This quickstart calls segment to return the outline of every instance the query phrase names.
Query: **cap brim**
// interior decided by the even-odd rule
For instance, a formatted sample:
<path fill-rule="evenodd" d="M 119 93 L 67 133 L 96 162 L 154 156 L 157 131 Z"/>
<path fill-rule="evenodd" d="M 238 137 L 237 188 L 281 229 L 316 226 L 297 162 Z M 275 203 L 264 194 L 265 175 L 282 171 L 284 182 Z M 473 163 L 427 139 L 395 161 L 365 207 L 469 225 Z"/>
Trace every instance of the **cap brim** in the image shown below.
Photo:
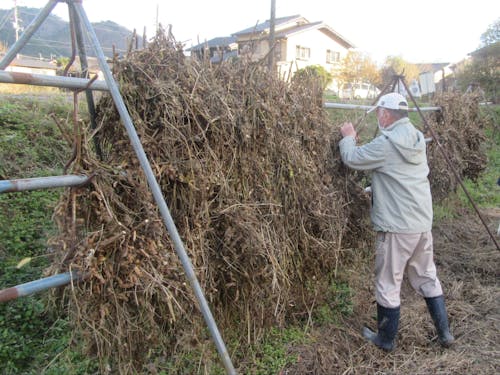
<path fill-rule="evenodd" d="M 375 106 L 365 112 L 367 113 L 367 114 L 372 112 L 376 110 L 378 107 L 379 106 Z"/>

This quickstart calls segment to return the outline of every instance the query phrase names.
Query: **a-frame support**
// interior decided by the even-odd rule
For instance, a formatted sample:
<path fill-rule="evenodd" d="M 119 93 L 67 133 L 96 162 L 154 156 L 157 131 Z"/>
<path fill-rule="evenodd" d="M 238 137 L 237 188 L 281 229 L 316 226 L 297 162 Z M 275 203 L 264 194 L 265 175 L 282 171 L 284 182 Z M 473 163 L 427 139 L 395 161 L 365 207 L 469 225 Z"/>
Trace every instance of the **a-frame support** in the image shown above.
<path fill-rule="evenodd" d="M 234 367 L 198 280 L 194 272 L 193 267 L 174 222 L 155 176 L 119 90 L 117 83 L 114 79 L 99 41 L 82 5 L 83 0 L 50 0 L 29 26 L 21 37 L 9 50 L 4 58 L 0 63 L 0 69 L 4 70 L 11 62 L 59 2 L 66 2 L 70 10 L 70 14 L 74 14 L 74 20 L 79 20 L 90 37 L 90 41 L 98 59 L 100 68 L 103 74 L 109 90 L 142 168 L 146 176 L 148 183 L 174 246 L 198 302 L 204 318 L 225 368 L 228 374 L 236 374 Z M 85 59 L 82 39 L 80 37 L 79 48 L 81 60 Z M 75 32 L 81 36 L 81 27 L 76 27 Z M 11 74 L 10 76 L 14 81 L 16 76 Z M 89 85 L 87 89 L 93 87 Z"/>

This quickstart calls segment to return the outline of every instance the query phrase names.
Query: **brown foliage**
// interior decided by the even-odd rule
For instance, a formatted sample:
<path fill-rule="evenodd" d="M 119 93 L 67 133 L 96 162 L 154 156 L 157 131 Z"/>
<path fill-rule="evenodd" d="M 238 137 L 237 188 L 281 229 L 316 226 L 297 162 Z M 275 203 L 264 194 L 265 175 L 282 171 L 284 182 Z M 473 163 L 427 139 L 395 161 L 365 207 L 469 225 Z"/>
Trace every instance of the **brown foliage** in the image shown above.
<path fill-rule="evenodd" d="M 369 226 L 359 224 L 368 208 L 366 199 L 353 188 L 356 183 L 341 166 L 335 140 L 330 141 L 326 135 L 331 133 L 317 85 L 286 83 L 271 75 L 262 65 L 240 62 L 212 66 L 206 62 L 187 59 L 176 45 L 161 34 L 146 49 L 134 52 L 114 65 L 121 92 L 201 285 L 219 325 L 236 329 L 242 339 L 257 340 L 261 329 L 271 324 L 280 325 L 289 319 L 307 316 L 316 280 L 332 274 L 345 259 L 343 249 L 369 239 Z M 61 253 L 58 268 L 77 269 L 90 277 L 75 289 L 71 312 L 106 369 L 108 364 L 122 372 L 133 372 L 139 369 L 155 347 L 169 354 L 176 343 L 176 332 L 202 320 L 195 299 L 151 195 L 146 180 L 110 97 L 104 96 L 98 106 L 99 137 L 105 160 L 97 160 L 91 149 L 90 137 L 82 146 L 82 157 L 73 164 L 73 172 L 96 173 L 89 189 L 72 190 L 60 201 L 56 217 L 61 232 L 54 241 Z"/>
<path fill-rule="evenodd" d="M 480 97 L 475 94 L 445 93 L 435 98 L 434 105 L 441 107 L 441 111 L 430 117 L 429 123 L 450 160 L 458 175 L 461 179 L 468 178 L 473 180 L 477 179 L 486 166 L 487 162 L 485 151 L 481 146 L 485 139 L 484 130 L 487 124 L 487 119 L 481 115 L 479 108 Z M 458 181 L 443 155 L 436 142 L 430 142 L 428 149 L 428 159 L 431 171 L 429 177 L 431 184 L 431 190 L 435 201 L 439 201 L 448 196 L 450 192 L 455 191 L 458 186 Z"/>

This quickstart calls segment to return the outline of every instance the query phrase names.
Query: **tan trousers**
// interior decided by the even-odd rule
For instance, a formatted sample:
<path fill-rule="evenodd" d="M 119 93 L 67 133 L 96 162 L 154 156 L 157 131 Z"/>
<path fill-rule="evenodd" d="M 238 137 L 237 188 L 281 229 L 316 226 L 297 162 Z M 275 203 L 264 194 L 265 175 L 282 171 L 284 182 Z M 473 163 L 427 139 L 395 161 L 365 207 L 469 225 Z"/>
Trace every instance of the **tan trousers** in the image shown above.
<path fill-rule="evenodd" d="M 406 267 L 409 281 L 416 292 L 424 297 L 436 297 L 443 294 L 441 285 L 436 274 L 436 269 L 433 258 L 433 243 L 431 231 L 417 234 L 407 234 L 383 232 L 377 232 L 376 248 L 375 271 L 376 297 L 377 303 L 387 308 L 394 308 L 400 306 L 400 291 L 404 273 Z"/>

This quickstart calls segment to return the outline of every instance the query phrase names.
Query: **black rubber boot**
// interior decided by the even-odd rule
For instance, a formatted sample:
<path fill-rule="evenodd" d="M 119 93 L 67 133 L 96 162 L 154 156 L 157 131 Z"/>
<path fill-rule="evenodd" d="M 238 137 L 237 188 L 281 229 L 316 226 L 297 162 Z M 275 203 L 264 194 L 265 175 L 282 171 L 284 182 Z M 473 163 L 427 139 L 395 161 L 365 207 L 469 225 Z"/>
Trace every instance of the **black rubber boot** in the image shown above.
<path fill-rule="evenodd" d="M 449 326 L 445 304 L 443 295 L 437 297 L 425 298 L 427 305 L 429 311 L 437 331 L 439 341 L 442 346 L 447 348 L 451 346 L 454 342 L 454 338 L 451 334 L 449 330 Z"/>
<path fill-rule="evenodd" d="M 398 329 L 400 314 L 400 307 L 394 308 L 386 308 L 378 304 L 377 305 L 377 317 L 378 325 L 377 323 L 378 332 L 376 333 L 366 327 L 363 328 L 363 336 L 369 341 L 378 347 L 389 352 L 393 351 L 395 347 L 395 339 Z"/>

